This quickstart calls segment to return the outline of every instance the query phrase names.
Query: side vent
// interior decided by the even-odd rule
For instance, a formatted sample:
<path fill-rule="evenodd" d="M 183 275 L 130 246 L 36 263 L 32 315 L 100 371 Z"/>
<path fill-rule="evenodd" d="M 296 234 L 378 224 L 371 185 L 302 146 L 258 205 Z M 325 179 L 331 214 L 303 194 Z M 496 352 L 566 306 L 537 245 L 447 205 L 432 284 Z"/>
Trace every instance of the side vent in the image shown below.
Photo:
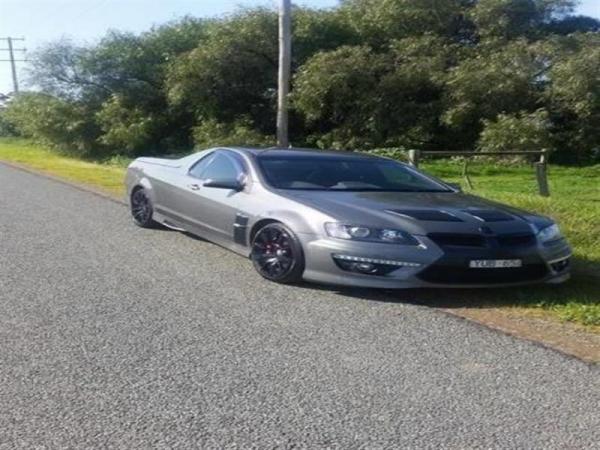
<path fill-rule="evenodd" d="M 243 246 L 247 246 L 247 238 L 246 240 L 247 233 L 247 227 L 249 219 L 248 216 L 238 213 L 237 212 L 233 226 L 234 227 L 233 238 L 235 243 Z"/>
<path fill-rule="evenodd" d="M 387 210 L 387 212 L 424 221 L 451 222 L 462 222 L 464 221 L 448 212 L 439 210 L 421 209 L 395 209 L 391 210 Z"/>

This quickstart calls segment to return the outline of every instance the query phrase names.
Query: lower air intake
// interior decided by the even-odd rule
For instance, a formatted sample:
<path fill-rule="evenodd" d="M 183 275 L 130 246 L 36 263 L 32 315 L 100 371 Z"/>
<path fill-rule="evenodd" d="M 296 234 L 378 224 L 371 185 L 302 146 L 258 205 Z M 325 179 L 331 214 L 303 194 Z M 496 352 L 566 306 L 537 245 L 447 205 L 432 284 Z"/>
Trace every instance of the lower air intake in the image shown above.
<path fill-rule="evenodd" d="M 431 283 L 448 284 L 496 284 L 509 283 L 530 282 L 543 279 L 548 273 L 547 267 L 543 264 L 532 264 L 517 268 L 481 269 L 474 269 L 463 267 L 456 267 L 441 265 L 432 265 L 419 274 L 418 278 Z"/>

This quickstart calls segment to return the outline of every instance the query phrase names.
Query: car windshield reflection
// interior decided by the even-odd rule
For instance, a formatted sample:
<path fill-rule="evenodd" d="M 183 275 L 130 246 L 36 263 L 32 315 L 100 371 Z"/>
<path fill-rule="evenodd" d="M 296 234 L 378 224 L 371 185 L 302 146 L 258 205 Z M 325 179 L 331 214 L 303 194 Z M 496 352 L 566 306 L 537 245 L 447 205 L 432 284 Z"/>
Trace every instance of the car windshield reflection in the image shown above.
<path fill-rule="evenodd" d="M 349 157 L 321 157 L 272 156 L 267 155 L 258 157 L 259 165 L 267 182 L 274 188 L 294 190 L 373 192 L 383 191 L 402 192 L 452 192 L 447 187 L 417 172 L 406 166 L 390 160 Z"/>

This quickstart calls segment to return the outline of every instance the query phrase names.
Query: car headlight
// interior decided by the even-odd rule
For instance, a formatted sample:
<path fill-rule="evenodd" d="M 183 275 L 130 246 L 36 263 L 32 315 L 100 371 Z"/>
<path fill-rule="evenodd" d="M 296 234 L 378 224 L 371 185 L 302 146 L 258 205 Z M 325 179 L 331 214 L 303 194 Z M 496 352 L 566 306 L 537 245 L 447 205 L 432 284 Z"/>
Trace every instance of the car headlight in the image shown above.
<path fill-rule="evenodd" d="M 544 243 L 556 240 L 562 237 L 562 235 L 558 225 L 554 224 L 540 230 L 537 234 L 538 240 L 543 243 Z"/>
<path fill-rule="evenodd" d="M 411 235 L 401 230 L 393 229 L 380 229 L 357 225 L 352 225 L 333 222 L 325 223 L 325 230 L 329 236 L 340 239 L 364 241 L 374 242 L 393 243 L 407 245 L 419 245 L 419 242 Z"/>

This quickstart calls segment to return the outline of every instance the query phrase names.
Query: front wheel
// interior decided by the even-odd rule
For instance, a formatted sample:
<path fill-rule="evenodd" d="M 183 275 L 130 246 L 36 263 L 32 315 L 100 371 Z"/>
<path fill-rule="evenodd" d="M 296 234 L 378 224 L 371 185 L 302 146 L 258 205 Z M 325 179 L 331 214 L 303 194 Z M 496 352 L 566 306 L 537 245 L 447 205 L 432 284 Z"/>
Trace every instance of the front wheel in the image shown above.
<path fill-rule="evenodd" d="M 143 188 L 137 188 L 131 195 L 131 214 L 135 224 L 143 228 L 154 228 L 158 225 L 153 219 L 153 208 L 152 203 L 146 192 Z"/>
<path fill-rule="evenodd" d="M 302 274 L 304 270 L 304 257 L 301 244 L 299 240 L 289 228 L 280 223 L 270 223 L 259 230 L 254 237 L 252 243 L 251 259 L 257 272 L 266 279 L 280 283 L 292 283 L 299 282 L 302 278 Z"/>

